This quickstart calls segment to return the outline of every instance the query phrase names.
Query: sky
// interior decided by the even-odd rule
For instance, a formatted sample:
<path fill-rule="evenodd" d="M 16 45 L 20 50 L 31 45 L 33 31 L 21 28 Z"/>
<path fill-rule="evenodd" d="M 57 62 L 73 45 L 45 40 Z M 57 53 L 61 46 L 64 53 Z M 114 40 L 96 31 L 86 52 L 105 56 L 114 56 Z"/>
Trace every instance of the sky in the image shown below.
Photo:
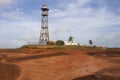
<path fill-rule="evenodd" d="M 69 36 L 73 36 L 74 43 L 75 42 L 80 44 L 84 44 L 88 45 L 90 43 L 87 41 L 91 40 L 93 41 L 93 45 L 102 46 L 112 47 L 116 47 L 120 48 L 120 0 L 0 0 L 0 48 L 15 48 L 28 44 L 38 44 L 41 26 L 41 8 L 43 4 L 47 4 L 49 8 L 49 14 L 48 18 L 49 24 L 48 22 L 50 40 L 54 41 L 59 40 L 69 41 L 68 40 Z"/>

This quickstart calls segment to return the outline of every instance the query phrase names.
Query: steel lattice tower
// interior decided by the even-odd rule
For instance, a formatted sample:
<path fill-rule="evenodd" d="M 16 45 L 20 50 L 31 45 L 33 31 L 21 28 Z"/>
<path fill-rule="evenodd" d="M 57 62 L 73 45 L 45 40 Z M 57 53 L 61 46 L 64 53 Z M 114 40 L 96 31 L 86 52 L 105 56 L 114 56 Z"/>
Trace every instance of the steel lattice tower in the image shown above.
<path fill-rule="evenodd" d="M 48 25 L 48 12 L 49 10 L 47 5 L 43 5 L 41 9 L 42 10 L 41 17 L 41 30 L 40 35 L 39 44 L 46 45 L 49 40 L 49 36 Z"/>

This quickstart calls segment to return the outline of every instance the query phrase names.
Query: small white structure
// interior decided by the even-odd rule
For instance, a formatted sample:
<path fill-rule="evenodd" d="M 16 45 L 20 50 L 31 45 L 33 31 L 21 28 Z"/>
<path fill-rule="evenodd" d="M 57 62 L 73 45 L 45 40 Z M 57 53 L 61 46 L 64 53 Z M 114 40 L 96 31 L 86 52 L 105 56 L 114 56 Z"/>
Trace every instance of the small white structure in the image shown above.
<path fill-rule="evenodd" d="M 65 45 L 78 45 L 78 44 L 74 42 L 70 42 L 64 41 Z"/>

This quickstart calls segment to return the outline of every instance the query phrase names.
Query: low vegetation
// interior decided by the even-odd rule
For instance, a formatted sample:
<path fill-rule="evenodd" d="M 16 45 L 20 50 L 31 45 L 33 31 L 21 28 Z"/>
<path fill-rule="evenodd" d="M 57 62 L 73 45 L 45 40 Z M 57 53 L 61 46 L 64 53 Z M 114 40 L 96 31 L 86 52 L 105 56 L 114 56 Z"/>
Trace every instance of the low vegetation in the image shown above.
<path fill-rule="evenodd" d="M 62 40 L 57 40 L 55 44 L 59 46 L 61 46 L 65 45 L 64 41 Z"/>
<path fill-rule="evenodd" d="M 87 46 L 73 45 L 64 45 L 62 44 L 61 46 L 61 43 L 57 43 L 57 45 L 43 45 L 45 46 L 39 45 L 25 45 L 19 48 L 19 49 L 23 48 L 21 49 L 25 48 L 34 49 L 63 49 L 63 50 L 68 49 L 72 49 L 79 50 L 84 49 L 88 49 L 91 50 L 89 49 L 96 50 L 106 49 L 110 49 L 111 48 L 106 48 L 94 46 L 90 47 L 92 46 Z"/>

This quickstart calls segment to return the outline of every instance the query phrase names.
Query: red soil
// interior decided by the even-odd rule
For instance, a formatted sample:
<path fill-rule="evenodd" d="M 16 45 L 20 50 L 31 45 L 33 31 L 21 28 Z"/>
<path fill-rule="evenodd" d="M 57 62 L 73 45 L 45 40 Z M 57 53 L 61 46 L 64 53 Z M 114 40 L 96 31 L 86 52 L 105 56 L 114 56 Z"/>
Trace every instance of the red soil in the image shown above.
<path fill-rule="evenodd" d="M 1 55 L 5 55 L 4 58 L 7 61 L 1 61 L 0 64 L 0 80 L 120 80 L 120 64 L 118 64 L 120 61 L 120 50 L 101 50 L 103 51 L 92 50 L 86 51 L 88 50 L 61 50 L 43 49 L 42 50 L 36 49 L 24 49 L 22 50 L 16 50 L 18 51 L 12 50 L 6 50 L 2 52 L 1 53 L 0 51 Z"/>

